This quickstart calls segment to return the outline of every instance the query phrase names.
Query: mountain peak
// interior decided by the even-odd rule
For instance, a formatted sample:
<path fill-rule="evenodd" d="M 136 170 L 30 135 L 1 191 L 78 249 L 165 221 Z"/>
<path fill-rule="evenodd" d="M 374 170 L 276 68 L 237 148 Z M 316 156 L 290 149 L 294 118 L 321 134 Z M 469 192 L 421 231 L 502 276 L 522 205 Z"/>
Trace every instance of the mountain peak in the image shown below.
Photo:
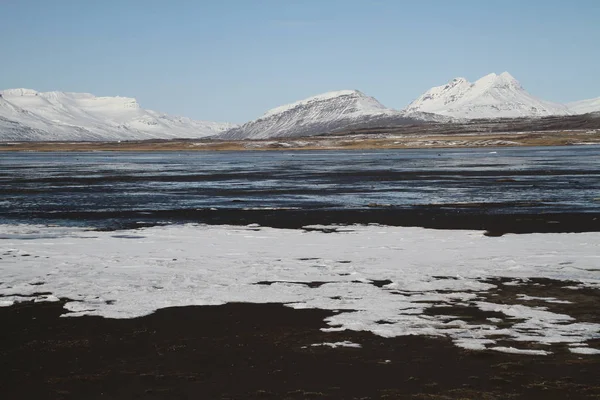
<path fill-rule="evenodd" d="M 491 73 L 484 76 L 473 83 L 457 78 L 445 85 L 432 88 L 409 105 L 406 110 L 412 112 L 417 111 L 435 113 L 442 115 L 459 118 L 499 118 L 538 117 L 552 115 L 568 115 L 569 111 L 566 106 L 541 100 L 527 93 L 518 81 L 508 71 L 500 74 Z"/>
<path fill-rule="evenodd" d="M 337 97 L 344 96 L 366 96 L 361 91 L 354 89 L 347 89 L 345 90 L 333 91 L 327 92 L 317 95 L 311 97 L 308 99 L 324 99 L 324 100 Z"/>
<path fill-rule="evenodd" d="M 504 71 L 498 76 L 504 79 L 516 80 L 508 71 Z"/>
<path fill-rule="evenodd" d="M 499 75 L 498 76 L 496 80 L 496 84 L 505 85 L 509 85 L 522 89 L 520 82 L 508 72 L 504 72 Z"/>
<path fill-rule="evenodd" d="M 504 88 L 518 90 L 523 90 L 520 83 L 508 72 L 504 72 L 500 74 L 491 73 L 479 79 L 473 83 L 472 88 L 472 93 L 482 92 L 496 88 Z"/>
<path fill-rule="evenodd" d="M 338 91 L 333 91 L 320 94 L 295 102 L 273 108 L 262 115 L 259 119 L 269 118 L 275 115 L 285 113 L 298 108 L 309 107 L 321 103 L 337 101 L 345 101 L 339 99 L 345 99 L 349 102 L 355 102 L 359 106 L 371 109 L 371 108 L 383 110 L 386 108 L 373 98 L 366 95 L 358 90 L 340 90 Z"/>
<path fill-rule="evenodd" d="M 291 106 L 293 105 L 309 103 L 314 102 L 326 101 L 346 96 L 355 97 L 368 97 L 363 93 L 358 90 L 341 90 L 337 91 L 333 91 L 327 92 L 313 96 L 307 98 L 293 103 L 287 104 Z"/>
<path fill-rule="evenodd" d="M 493 85 L 497 80 L 499 76 L 495 73 L 490 73 L 480 78 L 473 83 L 474 86 L 483 87 L 488 87 Z"/>

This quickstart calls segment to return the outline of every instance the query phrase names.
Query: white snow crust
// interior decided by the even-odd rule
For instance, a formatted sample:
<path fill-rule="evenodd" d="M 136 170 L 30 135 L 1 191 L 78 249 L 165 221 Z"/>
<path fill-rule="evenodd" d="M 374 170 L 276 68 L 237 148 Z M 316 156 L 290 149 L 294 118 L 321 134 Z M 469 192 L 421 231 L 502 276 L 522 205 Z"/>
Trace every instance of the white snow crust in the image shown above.
<path fill-rule="evenodd" d="M 142 109 L 134 98 L 122 97 L 97 97 L 88 93 L 50 92 L 39 92 L 29 89 L 8 89 L 0 92 L 0 140 L 40 140 L 44 141 L 61 140 L 78 140 L 99 141 L 188 138 L 198 138 L 219 133 L 236 126 L 232 124 L 204 121 L 196 121 L 188 118 L 172 116 L 154 111 Z"/>
<path fill-rule="evenodd" d="M 556 343 L 573 344 L 575 349 L 585 346 L 587 341 L 600 337 L 600 324 L 578 322 L 572 316 L 554 313 L 546 308 L 493 303 L 493 297 L 482 298 L 481 294 L 495 287 L 484 278 L 499 277 L 520 280 L 536 277 L 578 282 L 581 287 L 600 289 L 600 233 L 507 235 L 491 239 L 478 231 L 444 230 L 379 226 L 345 226 L 336 233 L 268 228 L 227 226 L 173 225 L 114 232 L 90 231 L 78 228 L 25 225 L 0 225 L 0 307 L 27 300 L 46 301 L 68 298 L 66 316 L 96 315 L 111 318 L 131 318 L 146 315 L 164 307 L 194 305 L 218 305 L 231 302 L 282 303 L 294 308 L 315 308 L 336 311 L 335 315 L 327 318 L 325 331 L 369 331 L 384 337 L 419 335 L 450 337 L 460 348 L 517 352 L 521 354 L 543 354 L 539 351 L 518 350 L 524 342 L 545 346 Z M 438 307 L 459 305 L 502 314 L 512 325 L 500 329 L 491 317 L 486 322 L 474 324 L 449 315 L 428 315 L 423 312 L 434 305 Z M 494 346 L 497 340 L 514 343 L 515 350 Z M 308 287 L 307 282 L 322 282 L 319 287 Z M 385 282 L 379 288 L 373 281 Z"/>

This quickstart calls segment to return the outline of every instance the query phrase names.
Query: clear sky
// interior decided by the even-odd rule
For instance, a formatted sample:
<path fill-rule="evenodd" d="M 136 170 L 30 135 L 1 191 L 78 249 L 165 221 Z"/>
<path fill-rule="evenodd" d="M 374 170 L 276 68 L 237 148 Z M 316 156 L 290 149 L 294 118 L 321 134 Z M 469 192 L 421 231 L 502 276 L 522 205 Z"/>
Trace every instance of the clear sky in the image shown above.
<path fill-rule="evenodd" d="M 474 80 L 488 73 L 509 71 L 534 95 L 548 100 L 564 102 L 600 96 L 600 0 L 405 0 L 100 0 L 0 0 L 0 88 L 26 87 L 42 91 L 56 90 L 136 97 L 144 108 L 207 120 L 243 122 L 257 117 L 269 108 L 331 90 L 358 89 L 376 98 L 388 107 L 402 108 L 426 90 L 458 76 Z"/>

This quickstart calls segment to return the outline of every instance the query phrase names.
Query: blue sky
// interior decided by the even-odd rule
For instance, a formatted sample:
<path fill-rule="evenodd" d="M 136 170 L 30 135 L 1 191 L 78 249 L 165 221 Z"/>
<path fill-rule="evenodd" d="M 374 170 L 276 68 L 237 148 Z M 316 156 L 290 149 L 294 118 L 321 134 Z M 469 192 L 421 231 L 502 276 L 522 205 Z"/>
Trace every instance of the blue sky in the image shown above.
<path fill-rule="evenodd" d="M 497 1 L 475 0 L 432 0 L 414 1 L 392 0 L 229 0 L 196 1 L 112 0 L 0 0 L 0 88 L 26 87 L 42 91 L 56 90 L 136 97 L 143 107 L 199 119 L 240 122 L 256 118 L 269 108 L 331 90 L 358 89 L 376 98 L 388 107 L 402 108 L 426 90 L 458 76 L 473 80 L 488 73 L 509 71 L 534 95 L 550 100 L 564 102 L 600 96 L 600 0 L 511 0 Z"/>

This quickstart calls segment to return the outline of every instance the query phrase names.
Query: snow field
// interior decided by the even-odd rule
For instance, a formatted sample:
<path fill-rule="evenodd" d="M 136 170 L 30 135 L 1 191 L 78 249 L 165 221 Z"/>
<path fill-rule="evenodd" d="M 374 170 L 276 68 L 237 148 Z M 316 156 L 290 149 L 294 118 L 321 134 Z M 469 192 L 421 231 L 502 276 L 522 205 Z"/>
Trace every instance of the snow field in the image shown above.
<path fill-rule="evenodd" d="M 337 233 L 257 227 L 186 225 L 173 225 L 114 232 L 90 231 L 78 228 L 24 225 L 0 225 L 0 307 L 24 300 L 49 301 L 68 298 L 66 316 L 96 315 L 111 318 L 131 318 L 146 315 L 163 307 L 197 305 L 217 305 L 231 302 L 282 303 L 294 308 L 317 308 L 338 312 L 326 320 L 326 331 L 354 330 L 369 331 L 384 337 L 415 335 L 449 337 L 461 348 L 476 350 L 491 350 L 536 355 L 551 354 L 551 344 L 569 344 L 573 353 L 592 355 L 599 351 L 585 345 L 588 340 L 600 337 L 600 324 L 578 321 L 572 316 L 552 312 L 548 308 L 527 304 L 535 300 L 560 305 L 561 298 L 520 295 L 517 304 L 494 303 L 485 293 L 495 288 L 486 278 L 508 278 L 507 285 L 517 285 L 530 278 L 547 278 L 568 283 L 574 290 L 580 288 L 600 289 L 600 233 L 508 235 L 494 238 L 485 237 L 482 232 L 379 226 L 343 226 Z M 433 307 L 471 307 L 482 312 L 492 312 L 504 317 L 473 323 L 452 315 L 437 315 L 424 312 Z M 519 349 L 523 343 L 548 346 L 548 350 Z"/>

